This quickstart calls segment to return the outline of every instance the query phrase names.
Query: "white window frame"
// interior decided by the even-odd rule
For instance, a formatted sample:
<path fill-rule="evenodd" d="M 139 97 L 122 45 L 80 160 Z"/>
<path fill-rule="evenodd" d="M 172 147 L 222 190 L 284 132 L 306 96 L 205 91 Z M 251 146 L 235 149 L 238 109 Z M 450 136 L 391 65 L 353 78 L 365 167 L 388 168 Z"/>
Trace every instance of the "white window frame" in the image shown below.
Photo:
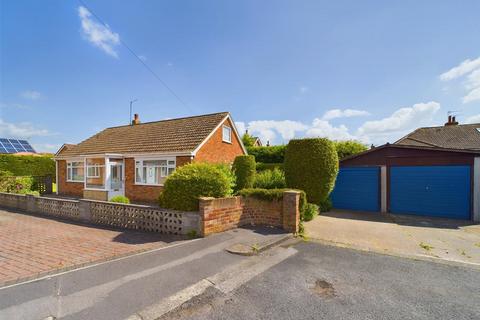
<path fill-rule="evenodd" d="M 232 128 L 228 126 L 224 125 L 222 127 L 222 141 L 228 143 L 232 143 Z M 225 132 L 226 128 L 228 131 L 228 140 L 225 139 Z"/>
<path fill-rule="evenodd" d="M 86 171 L 86 177 L 89 178 L 100 178 L 100 168 L 104 166 L 103 165 L 97 164 L 87 164 Z M 94 175 L 89 175 L 89 169 L 94 169 Z"/>
<path fill-rule="evenodd" d="M 83 183 L 85 179 L 85 166 L 83 161 L 81 160 L 70 160 L 66 161 L 66 181 L 69 182 L 74 182 Z M 81 180 L 73 180 L 73 168 L 83 168 L 84 170 L 84 174 Z M 79 166 L 73 166 L 73 163 L 80 163 L 83 165 Z M 71 172 L 71 174 L 68 173 Z"/>
<path fill-rule="evenodd" d="M 134 169 L 134 184 L 136 185 L 153 186 L 163 186 L 163 183 L 154 183 L 138 182 L 137 179 L 138 175 L 137 174 L 137 167 L 142 168 L 138 171 L 140 175 L 140 180 L 143 181 L 143 179 L 142 174 L 143 176 L 144 161 L 166 161 L 167 163 L 166 167 L 167 169 L 167 176 L 161 176 L 162 178 L 165 177 L 164 178 L 168 177 L 168 169 L 172 169 L 176 170 L 176 157 L 154 157 L 150 158 L 135 158 L 134 160 L 135 164 Z M 168 163 L 172 161 L 173 161 L 173 165 Z M 139 164 L 141 165 L 137 166 L 137 162 L 141 163 Z"/>

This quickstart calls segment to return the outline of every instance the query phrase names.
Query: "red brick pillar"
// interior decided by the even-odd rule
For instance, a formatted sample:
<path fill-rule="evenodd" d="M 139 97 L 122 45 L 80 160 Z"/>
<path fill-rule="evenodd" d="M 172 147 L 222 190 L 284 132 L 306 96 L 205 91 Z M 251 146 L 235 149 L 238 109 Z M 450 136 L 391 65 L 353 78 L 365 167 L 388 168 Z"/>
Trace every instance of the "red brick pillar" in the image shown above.
<path fill-rule="evenodd" d="M 299 229 L 300 219 L 300 211 L 299 207 L 300 201 L 300 192 L 292 190 L 283 192 L 283 210 L 282 214 L 283 220 L 283 229 L 289 232 L 293 233 L 297 233 Z"/>
<path fill-rule="evenodd" d="M 200 236 L 205 236 L 209 234 L 210 233 L 208 229 L 209 229 L 210 225 L 211 224 L 209 215 L 212 210 L 212 204 L 215 199 L 216 198 L 210 197 L 200 197 L 199 200 L 199 205 L 200 227 Z"/>

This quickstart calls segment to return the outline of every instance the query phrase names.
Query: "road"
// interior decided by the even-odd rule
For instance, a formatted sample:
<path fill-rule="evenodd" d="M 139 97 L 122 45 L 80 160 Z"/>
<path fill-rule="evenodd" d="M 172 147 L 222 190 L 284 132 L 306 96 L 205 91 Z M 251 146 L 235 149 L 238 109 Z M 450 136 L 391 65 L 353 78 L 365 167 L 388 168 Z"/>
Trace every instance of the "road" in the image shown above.
<path fill-rule="evenodd" d="M 227 294 L 212 288 L 173 311 L 165 315 L 160 319 L 407 319 L 480 319 L 480 271 L 476 269 L 409 259 L 322 245 L 314 242 L 298 243 L 292 247 L 297 253 Z"/>

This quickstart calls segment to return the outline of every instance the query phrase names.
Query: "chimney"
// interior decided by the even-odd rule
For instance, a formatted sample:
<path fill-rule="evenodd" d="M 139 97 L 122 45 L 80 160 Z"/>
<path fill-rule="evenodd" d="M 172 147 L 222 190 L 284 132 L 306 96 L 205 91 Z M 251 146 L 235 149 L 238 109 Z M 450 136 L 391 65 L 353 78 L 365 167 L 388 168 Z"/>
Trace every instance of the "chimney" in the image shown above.
<path fill-rule="evenodd" d="M 448 126 L 457 125 L 459 124 L 456 120 L 456 116 L 453 116 L 449 115 L 448 118 L 448 122 L 444 124 L 446 125 L 444 126 Z"/>
<path fill-rule="evenodd" d="M 132 121 L 132 125 L 137 125 L 141 123 L 139 117 L 139 115 L 138 114 L 134 114 L 134 119 Z"/>

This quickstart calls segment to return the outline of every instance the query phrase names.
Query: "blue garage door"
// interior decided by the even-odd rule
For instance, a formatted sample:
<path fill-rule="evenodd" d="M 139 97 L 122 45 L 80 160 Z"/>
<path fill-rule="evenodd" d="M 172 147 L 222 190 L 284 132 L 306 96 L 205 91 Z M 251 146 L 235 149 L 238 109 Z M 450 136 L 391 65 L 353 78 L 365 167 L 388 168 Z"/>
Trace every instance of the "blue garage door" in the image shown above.
<path fill-rule="evenodd" d="M 390 168 L 390 211 L 393 213 L 402 213 L 433 216 L 458 219 L 470 219 L 470 193 L 471 189 L 470 178 L 470 166 L 394 166 Z"/>
<path fill-rule="evenodd" d="M 331 195 L 332 202 L 334 208 L 367 211 L 379 211 L 380 207 L 379 192 L 379 181 L 380 167 L 344 167 L 339 170 L 334 190 Z"/>

